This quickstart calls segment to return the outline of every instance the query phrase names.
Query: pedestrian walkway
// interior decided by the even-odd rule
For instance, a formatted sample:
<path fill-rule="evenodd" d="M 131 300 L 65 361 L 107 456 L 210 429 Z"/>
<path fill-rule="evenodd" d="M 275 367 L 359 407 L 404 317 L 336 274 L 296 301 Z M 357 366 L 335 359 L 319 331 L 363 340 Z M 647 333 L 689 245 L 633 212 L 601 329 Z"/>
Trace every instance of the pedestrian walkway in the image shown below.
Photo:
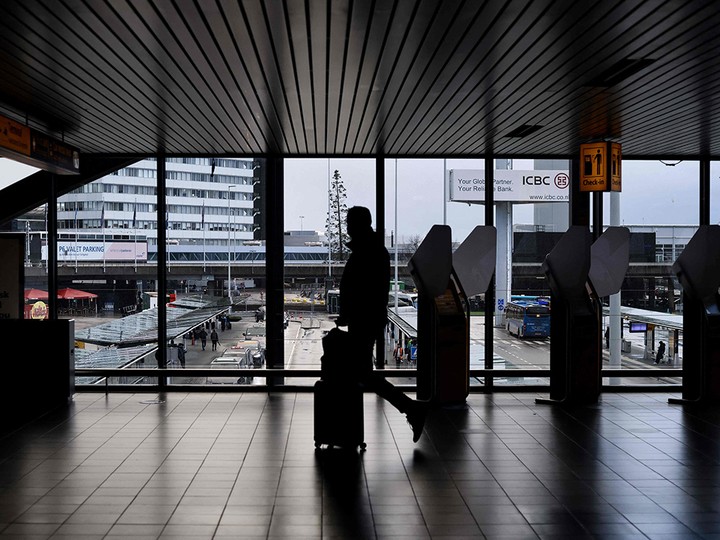
<path fill-rule="evenodd" d="M 315 450 L 313 436 L 313 395 L 306 392 L 172 392 L 160 395 L 97 392 L 77 394 L 68 410 L 43 417 L 0 445 L 4 497 L 0 498 L 0 533 L 6 538 L 191 538 L 201 540 L 237 538 L 312 539 L 350 538 L 475 539 L 711 539 L 720 535 L 718 410 L 668 404 L 677 394 L 616 393 L 604 395 L 600 404 L 569 410 L 535 403 L 538 393 L 471 394 L 464 405 L 431 410 L 422 439 L 415 445 L 404 416 L 374 394 L 364 394 L 365 451 Z"/>

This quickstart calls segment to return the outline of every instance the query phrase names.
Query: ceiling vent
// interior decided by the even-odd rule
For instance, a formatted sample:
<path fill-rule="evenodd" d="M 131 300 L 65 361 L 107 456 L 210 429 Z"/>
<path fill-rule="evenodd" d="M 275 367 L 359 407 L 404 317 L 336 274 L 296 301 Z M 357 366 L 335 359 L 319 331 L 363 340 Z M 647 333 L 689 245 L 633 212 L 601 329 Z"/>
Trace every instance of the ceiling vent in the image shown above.
<path fill-rule="evenodd" d="M 541 129 L 544 126 L 538 125 L 532 125 L 524 124 L 514 129 L 505 136 L 509 137 L 518 138 L 522 138 L 527 136 Z"/>
<path fill-rule="evenodd" d="M 654 63 L 655 59 L 635 59 L 625 58 L 616 63 L 589 82 L 587 86 L 594 87 L 611 87 L 629 78 Z"/>

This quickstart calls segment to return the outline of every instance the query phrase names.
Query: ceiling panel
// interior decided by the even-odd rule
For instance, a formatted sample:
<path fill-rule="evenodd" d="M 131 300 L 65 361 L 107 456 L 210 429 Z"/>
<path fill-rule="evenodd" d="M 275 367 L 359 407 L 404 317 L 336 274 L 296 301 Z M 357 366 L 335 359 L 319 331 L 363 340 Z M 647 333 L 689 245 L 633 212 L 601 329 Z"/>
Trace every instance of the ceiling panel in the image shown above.
<path fill-rule="evenodd" d="M 652 0 L 585 2 L 558 0 L 489 2 L 453 0 L 242 0 L 3 0 L 0 4 L 0 71 L 0 113 L 64 140 L 87 154 L 170 154 L 404 156 L 476 156 L 485 155 L 563 157 L 574 155 L 582 142 L 606 138 L 623 143 L 624 157 L 719 157 L 720 49 L 720 9 L 715 1 Z"/>

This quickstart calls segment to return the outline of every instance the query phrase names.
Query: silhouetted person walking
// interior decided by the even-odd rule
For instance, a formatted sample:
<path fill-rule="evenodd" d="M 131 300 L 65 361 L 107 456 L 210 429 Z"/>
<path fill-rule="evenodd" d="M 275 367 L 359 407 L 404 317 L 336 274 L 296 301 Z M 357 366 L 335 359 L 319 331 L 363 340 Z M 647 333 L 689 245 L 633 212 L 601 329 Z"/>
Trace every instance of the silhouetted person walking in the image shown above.
<path fill-rule="evenodd" d="M 662 362 L 663 357 L 665 353 L 665 349 L 666 347 L 664 342 L 660 340 L 654 364 L 658 364 Z"/>
<path fill-rule="evenodd" d="M 347 215 L 347 232 L 351 239 L 348 245 L 352 253 L 346 263 L 340 283 L 339 316 L 335 324 L 346 327 L 353 344 L 349 360 L 359 367 L 361 384 L 385 399 L 405 415 L 413 431 L 413 441 L 417 442 L 422 434 L 425 422 L 426 408 L 424 403 L 410 398 L 373 370 L 372 359 L 375 342 L 379 336 L 383 336 L 387 320 L 387 309 L 390 280 L 390 258 L 380 236 L 372 228 L 371 212 L 365 207 L 356 206 L 349 209 Z"/>

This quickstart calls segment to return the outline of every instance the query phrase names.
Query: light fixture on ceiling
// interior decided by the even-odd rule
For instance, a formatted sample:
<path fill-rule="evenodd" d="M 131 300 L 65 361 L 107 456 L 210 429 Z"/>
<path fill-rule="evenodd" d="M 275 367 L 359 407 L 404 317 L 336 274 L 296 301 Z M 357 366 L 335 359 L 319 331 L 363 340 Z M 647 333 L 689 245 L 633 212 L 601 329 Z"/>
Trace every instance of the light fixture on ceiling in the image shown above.
<path fill-rule="evenodd" d="M 664 165 L 673 167 L 682 162 L 683 160 L 668 161 L 662 160 L 658 160 Z"/>

